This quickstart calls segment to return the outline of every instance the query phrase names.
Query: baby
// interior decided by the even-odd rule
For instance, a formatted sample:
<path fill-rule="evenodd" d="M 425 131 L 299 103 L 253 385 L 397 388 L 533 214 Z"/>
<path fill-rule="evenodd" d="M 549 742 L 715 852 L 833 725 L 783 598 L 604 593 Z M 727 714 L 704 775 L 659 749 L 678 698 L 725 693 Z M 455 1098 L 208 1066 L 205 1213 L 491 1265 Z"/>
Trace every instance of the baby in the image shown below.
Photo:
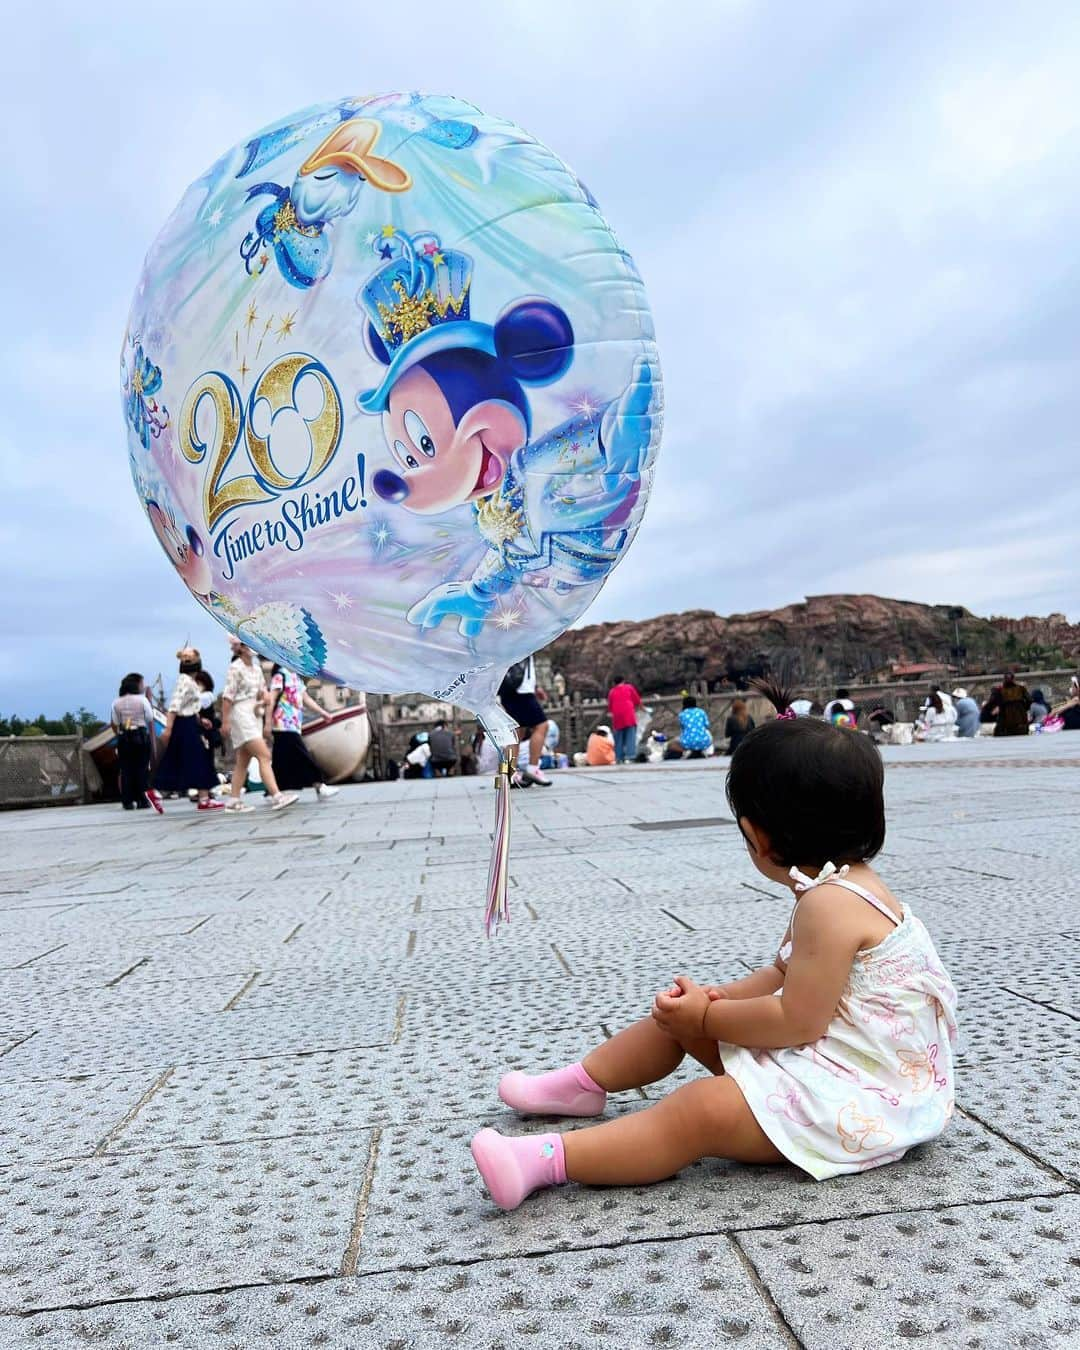
<path fill-rule="evenodd" d="M 499 1098 L 522 1114 L 601 1115 L 609 1093 L 645 1086 L 669 1076 L 689 1053 L 710 1074 L 671 1093 L 655 1105 L 585 1129 L 512 1137 L 484 1128 L 472 1140 L 473 1157 L 491 1196 L 503 1209 L 514 1209 L 535 1189 L 567 1182 L 624 1185 L 661 1181 L 704 1156 L 755 1164 L 793 1163 L 818 1180 L 883 1164 L 941 1133 L 954 1109 L 952 1046 L 956 1032 L 956 993 L 923 924 L 891 892 L 869 864 L 884 844 L 883 765 L 874 744 L 859 732 L 808 718 L 779 718 L 751 732 L 736 750 L 726 792 L 753 864 L 765 878 L 791 887 L 795 898 L 790 920 L 774 962 L 727 986 L 700 986 L 682 975 L 656 997 L 650 1015 L 595 1048 L 579 1063 L 542 1074 L 506 1073 L 499 1085 Z"/>

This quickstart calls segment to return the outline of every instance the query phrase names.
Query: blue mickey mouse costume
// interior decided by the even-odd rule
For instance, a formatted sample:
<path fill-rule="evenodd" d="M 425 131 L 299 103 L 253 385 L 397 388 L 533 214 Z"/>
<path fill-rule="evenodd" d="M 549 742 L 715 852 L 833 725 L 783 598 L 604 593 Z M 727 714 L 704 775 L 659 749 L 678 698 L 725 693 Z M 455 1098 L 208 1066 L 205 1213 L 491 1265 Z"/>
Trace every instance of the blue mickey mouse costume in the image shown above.
<path fill-rule="evenodd" d="M 366 315 L 368 348 L 387 370 L 377 387 L 358 396 L 360 410 L 384 416 L 384 431 L 398 468 L 378 470 L 371 485 L 379 498 L 418 513 L 433 514 L 472 502 L 477 530 L 489 547 L 470 577 L 437 586 L 408 610 L 408 622 L 425 630 L 455 617 L 462 636 L 473 640 L 497 608 L 499 598 L 518 584 L 561 592 L 603 581 L 625 546 L 656 419 L 653 371 L 646 355 L 636 357 L 630 381 L 619 399 L 598 408 L 583 404 L 581 411 L 534 441 L 526 385 L 549 386 L 565 374 L 573 359 L 574 334 L 568 315 L 551 301 L 531 296 L 510 304 L 491 325 L 475 321 L 469 313 L 473 260 L 428 233 L 407 235 L 388 226 L 374 247 L 386 260 L 363 287 L 357 300 Z"/>

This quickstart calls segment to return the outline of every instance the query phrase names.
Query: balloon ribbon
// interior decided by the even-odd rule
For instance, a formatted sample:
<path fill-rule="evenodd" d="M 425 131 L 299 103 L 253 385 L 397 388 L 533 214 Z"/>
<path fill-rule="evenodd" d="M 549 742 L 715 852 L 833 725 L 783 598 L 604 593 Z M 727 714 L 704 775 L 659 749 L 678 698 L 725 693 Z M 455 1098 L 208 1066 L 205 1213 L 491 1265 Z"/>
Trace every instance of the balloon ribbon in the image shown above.
<path fill-rule="evenodd" d="M 489 938 L 496 933 L 501 922 L 509 922 L 509 911 L 507 894 L 510 835 L 510 781 L 517 746 L 503 750 L 495 780 L 496 798 L 496 817 L 489 870 L 485 919 L 485 930 Z"/>

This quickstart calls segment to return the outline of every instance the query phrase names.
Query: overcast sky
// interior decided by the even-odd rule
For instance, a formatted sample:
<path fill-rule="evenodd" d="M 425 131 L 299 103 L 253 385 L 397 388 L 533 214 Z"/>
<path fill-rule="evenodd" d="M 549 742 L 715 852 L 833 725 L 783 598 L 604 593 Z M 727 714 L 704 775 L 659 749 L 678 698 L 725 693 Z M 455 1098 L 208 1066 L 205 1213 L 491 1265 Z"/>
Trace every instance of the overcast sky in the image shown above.
<path fill-rule="evenodd" d="M 666 387 L 667 423 L 653 500 L 639 539 L 584 622 L 707 606 L 723 613 L 770 607 L 817 593 L 846 590 L 965 605 L 980 613 L 1080 613 L 1080 585 L 1071 572 L 1077 531 L 1080 313 L 1080 7 L 1072 3 L 659 3 L 565 0 L 318 6 L 291 3 L 67 4 L 44 1 L 9 13 L 0 54 L 4 228 L 0 550 L 8 579 L 0 660 L 0 712 L 53 713 L 84 703 L 104 713 L 125 670 L 172 671 L 177 643 L 190 635 L 221 669 L 225 636 L 186 593 L 155 541 L 130 483 L 118 383 L 120 341 L 141 257 L 186 186 L 228 147 L 288 111 L 341 96 L 412 87 L 457 94 L 528 128 L 574 165 L 637 260 L 655 313 Z"/>

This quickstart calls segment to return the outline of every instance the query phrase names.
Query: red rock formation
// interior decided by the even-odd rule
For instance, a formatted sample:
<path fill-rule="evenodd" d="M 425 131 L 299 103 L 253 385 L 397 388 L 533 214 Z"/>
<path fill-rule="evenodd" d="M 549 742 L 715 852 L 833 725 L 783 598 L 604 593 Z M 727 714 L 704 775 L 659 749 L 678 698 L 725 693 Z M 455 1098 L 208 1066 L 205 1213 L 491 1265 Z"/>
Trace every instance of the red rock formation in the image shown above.
<path fill-rule="evenodd" d="M 1053 648 L 1074 661 L 1080 653 L 1080 625 L 1069 625 L 1062 615 L 1018 620 L 981 618 L 960 607 L 932 606 L 869 595 L 815 596 L 777 610 L 724 616 L 702 609 L 645 620 L 594 625 L 563 634 L 543 655 L 566 677 L 569 689 L 587 696 L 604 692 L 619 672 L 648 692 L 672 693 L 696 678 L 714 686 L 769 670 L 806 683 L 863 682 L 896 663 L 942 662 L 960 665 L 969 670 L 1000 669 L 1003 662 L 1020 659 L 1033 642 L 1049 654 Z M 956 654 L 957 636 L 963 655 Z"/>

